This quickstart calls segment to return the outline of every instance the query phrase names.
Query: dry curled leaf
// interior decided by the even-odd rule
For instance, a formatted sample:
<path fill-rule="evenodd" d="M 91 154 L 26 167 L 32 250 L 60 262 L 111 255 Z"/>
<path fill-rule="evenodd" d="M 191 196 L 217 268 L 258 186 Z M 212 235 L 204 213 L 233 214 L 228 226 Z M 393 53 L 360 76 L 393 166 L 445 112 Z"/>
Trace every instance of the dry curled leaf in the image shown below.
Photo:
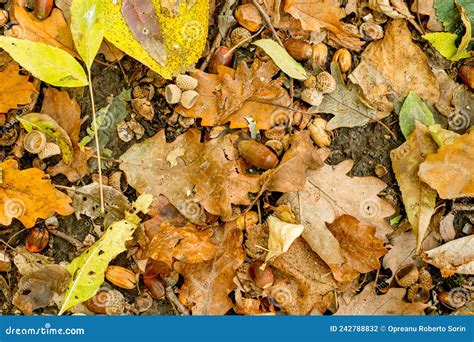
<path fill-rule="evenodd" d="M 293 242 L 303 233 L 304 227 L 301 225 L 289 223 L 283 221 L 274 216 L 269 216 L 267 219 L 267 223 L 269 230 L 268 249 L 269 251 L 267 255 L 265 260 L 266 262 L 277 257 L 282 254 L 286 253 L 290 247 Z"/>
<path fill-rule="evenodd" d="M 74 209 L 70 206 L 71 200 L 68 196 L 58 190 L 51 184 L 50 180 L 45 179 L 44 171 L 34 168 L 23 170 L 18 170 L 18 163 L 14 160 L 10 159 L 3 162 L 0 167 L 3 173 L 3 178 L 0 184 L 0 224 L 9 226 L 14 218 L 18 220 L 27 228 L 32 228 L 38 218 L 45 219 L 55 214 L 68 215 L 74 212 Z"/>
<path fill-rule="evenodd" d="M 290 120 L 290 112 L 288 108 L 291 101 L 287 92 L 282 86 L 282 80 L 271 80 L 278 70 L 273 62 L 261 62 L 257 58 L 249 69 L 245 62 L 241 62 L 236 70 L 225 67 L 220 67 L 217 75 L 207 73 L 197 70 L 189 73 L 199 81 L 196 90 L 199 94 L 197 101 L 191 109 L 186 109 L 180 105 L 175 108 L 175 112 L 187 117 L 202 118 L 201 125 L 206 126 L 212 126 L 224 124 L 230 122 L 230 128 L 245 128 L 249 126 L 246 117 L 251 116 L 256 123 L 256 129 L 268 129 L 275 125 L 286 123 Z"/>
<path fill-rule="evenodd" d="M 126 174 L 129 184 L 141 193 L 146 192 L 156 196 L 163 195 L 186 217 L 195 224 L 205 224 L 206 216 L 203 209 L 212 214 L 228 218 L 232 216 L 232 204 L 241 205 L 250 205 L 249 193 L 257 193 L 259 189 L 259 177 L 248 175 L 239 171 L 237 164 L 237 152 L 234 146 L 237 136 L 229 135 L 203 143 L 200 142 L 200 131 L 192 129 L 179 137 L 172 143 L 166 143 L 165 132 L 162 131 L 142 143 L 133 146 L 121 156 L 122 163 L 120 167 Z M 172 161 L 167 158 L 170 154 L 174 156 Z M 153 177 L 149 176 L 152 171 Z M 174 153 L 178 150 L 179 154 Z"/>
<path fill-rule="evenodd" d="M 189 264 L 179 261 L 174 264 L 175 270 L 184 276 L 184 282 L 180 289 L 180 301 L 190 308 L 194 315 L 223 315 L 229 311 L 234 305 L 228 295 L 232 291 L 237 287 L 233 280 L 237 270 L 243 262 L 245 258 L 245 253 L 242 248 L 243 235 L 241 230 L 237 228 L 235 222 L 231 222 L 215 230 L 213 241 L 217 248 L 217 254 L 212 260 L 197 264 Z"/>
<path fill-rule="evenodd" d="M 454 139 L 452 143 L 442 146 L 437 153 L 428 156 L 424 162 L 419 166 L 419 173 L 420 179 L 428 184 L 431 188 L 436 189 L 440 197 L 444 199 L 453 199 L 463 197 L 474 197 L 474 134 L 472 131 Z"/>
<path fill-rule="evenodd" d="M 4 70 L 0 71 L 0 113 L 5 113 L 12 109 L 18 108 L 19 105 L 29 104 L 32 100 L 32 95 L 37 92 L 35 87 L 32 83 L 28 81 L 28 76 L 23 76 L 19 74 L 19 65 L 12 63 L 7 65 L 7 66 Z"/>
<path fill-rule="evenodd" d="M 407 213 L 408 219 L 417 238 L 417 250 L 421 249 L 421 244 L 429 225 L 432 215 L 434 214 L 436 201 L 436 192 L 419 179 L 418 172 L 420 166 L 428 155 L 436 152 L 437 147 L 428 130 L 425 126 L 417 122 L 414 130 L 409 136 L 406 142 L 396 149 L 391 151 L 390 155 L 392 162 L 392 166 L 402 194 L 404 206 Z"/>

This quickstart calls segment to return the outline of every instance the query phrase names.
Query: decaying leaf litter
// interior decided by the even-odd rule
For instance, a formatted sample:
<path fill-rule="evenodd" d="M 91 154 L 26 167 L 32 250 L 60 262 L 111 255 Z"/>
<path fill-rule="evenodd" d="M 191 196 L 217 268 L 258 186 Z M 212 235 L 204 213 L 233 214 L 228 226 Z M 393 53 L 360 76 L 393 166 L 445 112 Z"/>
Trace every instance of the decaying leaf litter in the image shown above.
<path fill-rule="evenodd" d="M 473 6 L 469 0 L 384 1 L 294 0 L 216 1 L 198 0 L 194 2 L 77 0 L 0 1 L 0 145 L 0 309 L 2 314 L 70 314 L 289 315 L 472 314 L 474 193 L 474 133 L 471 128 L 474 110 L 474 67 L 472 33 Z"/>

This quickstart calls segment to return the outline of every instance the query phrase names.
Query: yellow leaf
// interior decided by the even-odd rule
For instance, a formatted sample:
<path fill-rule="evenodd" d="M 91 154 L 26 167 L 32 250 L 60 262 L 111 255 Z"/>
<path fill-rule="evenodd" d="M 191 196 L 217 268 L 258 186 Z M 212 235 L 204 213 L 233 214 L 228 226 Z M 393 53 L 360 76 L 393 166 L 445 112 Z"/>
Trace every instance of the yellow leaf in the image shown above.
<path fill-rule="evenodd" d="M 170 15 L 168 10 L 162 7 L 159 0 L 153 0 L 155 8 L 161 27 L 165 45 L 167 58 L 163 67 L 159 64 L 142 48 L 140 44 L 134 37 L 121 13 L 122 1 L 118 0 L 114 5 L 114 1 L 108 0 L 106 4 L 105 12 L 106 20 L 105 38 L 112 43 L 118 48 L 137 60 L 146 65 L 164 77 L 170 79 L 175 75 L 185 71 L 193 67 L 194 63 L 200 58 L 206 42 L 208 26 L 208 15 L 209 5 L 208 0 L 196 0 L 195 4 L 188 6 L 187 2 L 182 2 L 179 8 L 179 14 L 175 16 Z"/>

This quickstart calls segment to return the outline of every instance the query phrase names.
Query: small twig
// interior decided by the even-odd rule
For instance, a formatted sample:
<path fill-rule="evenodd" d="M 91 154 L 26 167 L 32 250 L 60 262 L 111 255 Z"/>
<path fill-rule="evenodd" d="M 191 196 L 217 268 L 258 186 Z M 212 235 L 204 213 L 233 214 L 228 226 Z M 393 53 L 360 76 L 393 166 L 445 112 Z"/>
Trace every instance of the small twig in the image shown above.
<path fill-rule="evenodd" d="M 54 229 L 49 230 L 49 231 L 51 234 L 56 236 L 68 242 L 74 246 L 78 250 L 80 250 L 85 247 L 84 246 L 82 242 L 75 238 L 61 231 Z"/>
<path fill-rule="evenodd" d="M 116 69 L 119 68 L 115 65 L 98 60 L 100 59 L 95 59 L 94 62 L 95 62 L 102 65 L 110 68 Z"/>
<path fill-rule="evenodd" d="M 176 311 L 180 313 L 182 315 L 186 315 L 186 316 L 190 315 L 189 312 L 184 306 L 178 299 L 175 294 L 172 287 L 168 286 L 167 288 L 166 286 L 166 296 L 167 298 L 171 303 L 174 307 Z"/>
<path fill-rule="evenodd" d="M 274 27 L 273 26 L 269 17 L 260 5 L 256 0 L 252 0 L 254 5 L 255 5 L 264 19 L 271 31 L 275 39 L 282 47 L 284 46 Z"/>
<path fill-rule="evenodd" d="M 222 41 L 223 38 L 219 31 L 215 37 L 213 42 L 209 50 L 209 52 L 204 61 L 201 65 L 199 69 L 202 71 L 204 71 L 207 67 L 211 58 L 215 51 L 220 45 Z"/>

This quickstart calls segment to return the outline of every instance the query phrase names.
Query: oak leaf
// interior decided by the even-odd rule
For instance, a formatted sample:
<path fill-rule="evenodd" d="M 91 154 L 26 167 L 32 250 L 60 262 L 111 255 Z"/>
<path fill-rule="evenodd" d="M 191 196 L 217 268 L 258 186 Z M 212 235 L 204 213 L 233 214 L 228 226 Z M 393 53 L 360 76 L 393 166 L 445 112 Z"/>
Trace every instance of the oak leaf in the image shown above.
<path fill-rule="evenodd" d="M 429 155 L 426 159 L 420 166 L 418 174 L 423 182 L 426 182 L 431 188 L 436 189 L 440 197 L 444 199 L 453 199 L 463 197 L 474 197 L 474 134 L 472 131 L 454 139 L 451 144 L 443 145 L 435 154 Z"/>
<path fill-rule="evenodd" d="M 0 224 L 7 226 L 11 224 L 13 218 L 17 219 L 27 228 L 34 227 L 37 218 L 45 219 L 55 214 L 64 215 L 68 215 L 74 212 L 74 209 L 70 206 L 71 200 L 68 196 L 57 190 L 45 176 L 44 172 L 38 169 L 34 168 L 23 170 L 18 170 L 18 163 L 14 160 L 5 160 L 0 167 L 3 172 L 2 182 L 0 184 Z"/>
<path fill-rule="evenodd" d="M 175 112 L 187 117 L 202 118 L 202 126 L 222 125 L 230 121 L 230 128 L 245 128 L 249 126 L 246 117 L 252 117 L 256 124 L 256 129 L 268 129 L 275 125 L 282 124 L 290 120 L 290 113 L 289 108 L 291 100 L 287 92 L 282 86 L 282 80 L 271 80 L 278 70 L 273 62 L 263 62 L 255 60 L 250 69 L 244 61 L 239 64 L 236 70 L 225 67 L 218 68 L 218 75 L 210 74 L 197 70 L 189 73 L 199 81 L 196 90 L 200 95 L 194 106 L 190 109 L 186 109 L 180 105 L 175 108 Z"/>
<path fill-rule="evenodd" d="M 228 218 L 232 216 L 232 204 L 239 205 L 247 205 L 251 203 L 248 193 L 257 193 L 260 188 L 258 176 L 248 175 L 240 171 L 237 164 L 238 154 L 234 145 L 237 135 L 229 135 L 203 143 L 200 142 L 200 131 L 192 129 L 179 137 L 172 143 L 166 143 L 165 132 L 161 131 L 154 136 L 139 144 L 133 146 L 121 156 L 122 163 L 120 167 L 126 174 L 129 184 L 141 193 L 146 192 L 155 196 L 163 195 L 186 217 L 195 224 L 205 224 L 206 216 L 203 209 L 212 214 Z"/>
<path fill-rule="evenodd" d="M 11 62 L 4 70 L 0 71 L 0 113 L 5 113 L 12 109 L 18 108 L 19 105 L 29 104 L 32 100 L 32 95 L 36 93 L 37 91 L 34 85 L 28 81 L 28 76 L 23 76 L 19 74 L 19 66 Z"/>
<path fill-rule="evenodd" d="M 403 300 L 406 294 L 406 289 L 402 288 L 390 288 L 387 293 L 383 295 L 376 295 L 375 282 L 373 282 L 366 285 L 362 292 L 353 297 L 351 301 L 348 303 L 341 302 L 341 304 L 335 315 L 419 315 L 429 306 L 426 304 L 417 302 L 413 303 L 409 303 Z"/>
<path fill-rule="evenodd" d="M 186 306 L 190 307 L 193 315 L 223 315 L 229 311 L 234 305 L 228 295 L 237 287 L 233 280 L 236 274 L 236 271 L 244 261 L 245 255 L 242 246 L 243 235 L 241 230 L 237 228 L 235 222 L 229 222 L 223 227 L 217 228 L 212 239 L 217 247 L 217 254 L 212 260 L 197 264 L 190 264 L 179 261 L 175 262 L 174 267 L 176 271 L 183 275 L 184 282 L 180 289 L 180 299 Z"/>
<path fill-rule="evenodd" d="M 392 166 L 402 194 L 404 206 L 407 213 L 408 219 L 417 238 L 417 251 L 421 248 L 421 244 L 429 225 L 432 215 L 434 214 L 436 201 L 436 192 L 419 179 L 418 172 L 419 168 L 426 156 L 436 152 L 437 146 L 428 129 L 423 125 L 417 122 L 414 130 L 409 136 L 406 142 L 396 149 L 391 151 L 390 155 L 392 162 Z"/>

